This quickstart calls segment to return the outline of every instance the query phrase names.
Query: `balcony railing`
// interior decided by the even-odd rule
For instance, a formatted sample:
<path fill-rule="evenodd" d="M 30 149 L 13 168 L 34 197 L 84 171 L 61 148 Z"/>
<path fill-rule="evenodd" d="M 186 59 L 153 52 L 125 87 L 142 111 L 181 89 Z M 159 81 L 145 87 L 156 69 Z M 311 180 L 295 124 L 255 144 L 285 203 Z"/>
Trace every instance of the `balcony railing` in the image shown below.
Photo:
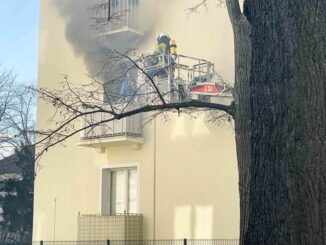
<path fill-rule="evenodd" d="M 120 240 L 124 241 L 137 240 L 142 240 L 142 214 L 118 214 L 116 215 L 80 215 L 78 218 L 78 237 L 77 235 L 79 241 L 89 241 L 112 240 Z"/>
<path fill-rule="evenodd" d="M 112 31 L 126 27 L 133 28 L 138 28 L 137 17 L 138 8 L 139 0 L 111 0 L 111 23 L 109 23 L 108 29 Z"/>
<path fill-rule="evenodd" d="M 110 122 L 102 123 L 98 124 L 99 122 L 107 120 L 110 118 L 106 113 L 98 113 L 89 115 L 84 119 L 85 127 L 92 125 L 97 125 L 86 129 L 82 133 L 82 139 L 84 140 L 104 138 L 114 137 L 121 136 L 125 136 L 142 137 L 142 114 L 138 114 L 118 120 L 108 121 Z"/>
<path fill-rule="evenodd" d="M 93 13 L 93 19 L 98 20 L 102 23 L 106 23 L 105 28 L 106 31 L 114 33 L 129 29 L 136 31 L 140 31 L 139 18 L 139 0 L 110 0 L 107 4 L 103 5 Z"/>
<path fill-rule="evenodd" d="M 140 144 L 144 143 L 142 125 L 143 121 L 143 117 L 142 113 L 123 118 L 119 120 L 115 120 L 109 121 L 113 116 L 107 113 L 101 112 L 86 115 L 83 119 L 83 127 L 86 127 L 81 133 L 81 140 L 78 144 L 82 146 L 87 146 L 97 148 L 102 147 L 109 144 L 112 145 L 135 144 Z M 108 122 L 100 123 L 104 121 Z"/>

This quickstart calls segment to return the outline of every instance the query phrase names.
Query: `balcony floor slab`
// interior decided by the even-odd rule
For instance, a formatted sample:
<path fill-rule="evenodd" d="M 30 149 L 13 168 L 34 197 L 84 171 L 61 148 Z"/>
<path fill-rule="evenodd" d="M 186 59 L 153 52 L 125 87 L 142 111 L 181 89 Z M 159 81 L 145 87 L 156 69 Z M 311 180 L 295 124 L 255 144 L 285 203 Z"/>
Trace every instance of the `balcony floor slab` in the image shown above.
<path fill-rule="evenodd" d="M 99 148 L 105 148 L 113 146 L 135 145 L 144 144 L 145 141 L 143 137 L 135 136 L 128 136 L 124 135 L 122 136 L 108 137 L 89 139 L 84 139 L 80 140 L 77 144 L 79 146 L 95 148 L 101 149 Z"/>

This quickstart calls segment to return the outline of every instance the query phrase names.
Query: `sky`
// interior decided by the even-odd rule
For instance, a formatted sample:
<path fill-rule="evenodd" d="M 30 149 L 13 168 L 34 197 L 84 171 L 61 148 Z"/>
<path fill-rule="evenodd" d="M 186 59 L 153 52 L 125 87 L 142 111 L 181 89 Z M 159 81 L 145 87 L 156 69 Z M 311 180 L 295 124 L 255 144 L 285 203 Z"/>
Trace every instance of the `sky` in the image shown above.
<path fill-rule="evenodd" d="M 19 82 L 31 84 L 36 84 L 37 77 L 38 51 L 38 30 L 39 0 L 0 0 L 0 63 L 2 68 L 11 69 L 18 75 L 17 79 Z"/>

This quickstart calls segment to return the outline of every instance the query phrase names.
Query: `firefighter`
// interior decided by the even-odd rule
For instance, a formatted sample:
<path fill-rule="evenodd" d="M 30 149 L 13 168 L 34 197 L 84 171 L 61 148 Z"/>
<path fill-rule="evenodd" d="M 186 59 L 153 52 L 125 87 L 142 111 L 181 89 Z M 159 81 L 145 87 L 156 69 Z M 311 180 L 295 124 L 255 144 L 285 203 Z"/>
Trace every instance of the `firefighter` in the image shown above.
<path fill-rule="evenodd" d="M 177 54 L 177 45 L 175 40 L 171 39 L 170 42 L 170 54 L 174 56 L 178 55 Z"/>
<path fill-rule="evenodd" d="M 170 41 L 171 39 L 168 34 L 164 33 L 160 33 L 157 37 L 157 42 L 156 47 L 153 55 L 157 55 L 158 60 L 158 64 L 156 69 L 154 69 L 151 73 L 156 74 L 154 75 L 161 79 L 168 77 L 168 67 L 167 67 L 170 51 Z"/>
<path fill-rule="evenodd" d="M 156 48 L 154 54 L 162 54 L 166 55 L 170 54 L 170 41 L 171 39 L 168 34 L 164 33 L 162 33 L 158 35 L 157 39 L 157 43 Z"/>

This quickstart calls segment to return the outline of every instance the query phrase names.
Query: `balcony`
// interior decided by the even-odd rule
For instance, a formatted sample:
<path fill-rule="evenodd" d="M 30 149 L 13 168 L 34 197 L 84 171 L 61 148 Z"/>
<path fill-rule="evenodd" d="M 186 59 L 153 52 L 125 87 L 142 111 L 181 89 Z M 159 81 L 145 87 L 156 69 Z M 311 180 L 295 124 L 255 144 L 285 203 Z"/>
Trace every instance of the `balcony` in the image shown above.
<path fill-rule="evenodd" d="M 142 240 L 142 214 L 118 214 L 116 215 L 79 215 L 77 220 L 78 224 L 78 232 L 77 236 L 79 241 L 102 241 L 106 240 L 133 241 L 137 241 Z"/>
<path fill-rule="evenodd" d="M 140 38 L 144 35 L 143 31 L 140 27 L 139 20 L 139 0 L 110 0 L 107 6 L 97 11 L 94 18 L 103 20 L 107 21 L 110 15 L 109 22 L 104 26 L 102 36 L 108 38 L 115 38 L 121 40 L 132 40 Z"/>
<path fill-rule="evenodd" d="M 112 116 L 106 113 L 94 113 L 84 117 L 83 122 L 84 127 L 89 127 L 81 132 L 81 138 L 77 145 L 82 146 L 96 148 L 103 152 L 107 147 L 114 146 L 133 145 L 137 148 L 144 143 L 142 128 L 143 115 L 141 113 L 128 117 L 119 120 L 115 120 L 104 123 L 98 123 L 102 121 L 109 120 Z M 90 127 L 90 125 L 96 125 Z"/>

